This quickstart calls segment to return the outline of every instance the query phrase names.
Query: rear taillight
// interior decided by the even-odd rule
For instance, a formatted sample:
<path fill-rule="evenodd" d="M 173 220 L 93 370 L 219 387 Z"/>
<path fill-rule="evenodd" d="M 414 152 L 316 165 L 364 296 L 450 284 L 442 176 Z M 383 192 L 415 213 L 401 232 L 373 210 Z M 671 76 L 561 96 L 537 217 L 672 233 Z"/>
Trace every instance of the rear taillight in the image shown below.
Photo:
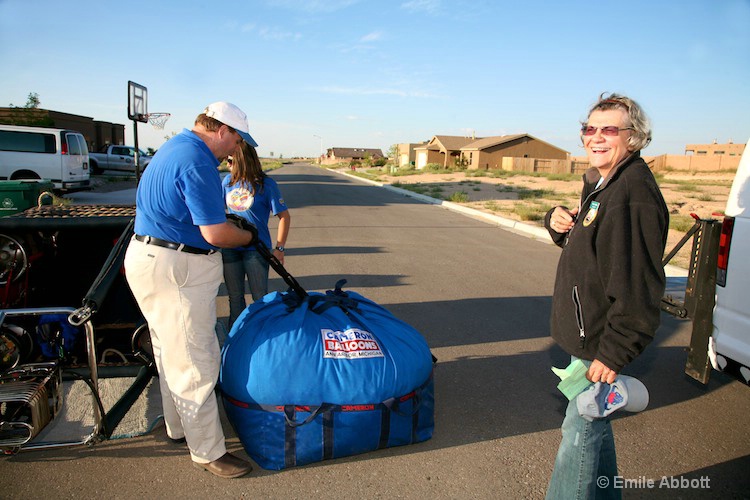
<path fill-rule="evenodd" d="M 716 281 L 718 286 L 724 287 L 726 285 L 728 266 L 728 262 L 732 236 L 734 223 L 734 217 L 725 217 L 722 224 L 722 229 L 719 244 Z"/>
<path fill-rule="evenodd" d="M 67 155 L 68 153 L 68 146 L 67 141 L 63 140 L 62 142 L 61 153 L 63 155 Z"/>

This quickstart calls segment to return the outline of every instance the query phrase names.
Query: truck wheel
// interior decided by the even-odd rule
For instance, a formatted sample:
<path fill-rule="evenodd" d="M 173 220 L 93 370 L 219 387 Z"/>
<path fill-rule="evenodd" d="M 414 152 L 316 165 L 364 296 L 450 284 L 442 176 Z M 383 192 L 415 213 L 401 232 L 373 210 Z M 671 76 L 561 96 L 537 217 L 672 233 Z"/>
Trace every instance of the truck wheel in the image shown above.
<path fill-rule="evenodd" d="M 20 170 L 20 171 L 13 173 L 10 180 L 41 180 L 39 175 L 32 171 L 24 170 Z"/>
<path fill-rule="evenodd" d="M 98 163 L 94 161 L 90 161 L 90 165 L 91 173 L 95 175 L 100 175 L 103 171 L 98 167 Z"/>

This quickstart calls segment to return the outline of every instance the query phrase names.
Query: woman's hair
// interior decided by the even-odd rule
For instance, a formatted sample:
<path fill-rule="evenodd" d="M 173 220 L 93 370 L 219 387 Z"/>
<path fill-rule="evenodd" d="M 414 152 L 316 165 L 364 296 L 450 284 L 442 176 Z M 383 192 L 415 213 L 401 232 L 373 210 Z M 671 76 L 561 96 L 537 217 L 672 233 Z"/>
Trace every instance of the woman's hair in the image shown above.
<path fill-rule="evenodd" d="M 606 95 L 606 93 L 602 93 L 599 98 L 598 102 L 589 110 L 588 117 L 595 111 L 604 111 L 616 109 L 623 109 L 628 115 L 629 126 L 633 127 L 633 132 L 627 141 L 628 146 L 630 151 L 638 151 L 646 147 L 651 142 L 652 136 L 650 122 L 647 116 L 639 104 L 635 101 L 625 96 L 613 93 Z"/>
<path fill-rule="evenodd" d="M 266 175 L 263 171 L 261 163 L 255 148 L 243 140 L 232 158 L 233 160 L 230 176 L 230 186 L 240 182 L 246 182 L 254 193 L 256 184 L 262 191 L 264 179 Z"/>

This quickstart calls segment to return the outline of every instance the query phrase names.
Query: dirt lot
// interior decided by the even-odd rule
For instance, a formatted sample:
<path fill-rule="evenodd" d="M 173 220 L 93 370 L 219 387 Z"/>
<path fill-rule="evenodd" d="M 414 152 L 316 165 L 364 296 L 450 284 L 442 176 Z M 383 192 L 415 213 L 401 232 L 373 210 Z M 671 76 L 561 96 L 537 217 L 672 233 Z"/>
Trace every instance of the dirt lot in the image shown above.
<path fill-rule="evenodd" d="M 543 216 L 549 208 L 558 205 L 577 206 L 582 182 L 577 175 L 568 180 L 559 180 L 560 176 L 537 176 L 521 175 L 469 177 L 463 172 L 445 174 L 421 173 L 412 175 L 394 176 L 378 174 L 374 177 L 380 182 L 394 184 L 439 199 L 458 202 L 475 209 L 531 224 L 541 226 Z M 726 172 L 696 174 L 670 172 L 657 176 L 670 213 L 670 228 L 667 251 L 671 250 L 693 224 L 692 213 L 706 219 L 724 210 L 734 174 Z M 691 247 L 690 241 L 669 263 L 687 268 Z"/>

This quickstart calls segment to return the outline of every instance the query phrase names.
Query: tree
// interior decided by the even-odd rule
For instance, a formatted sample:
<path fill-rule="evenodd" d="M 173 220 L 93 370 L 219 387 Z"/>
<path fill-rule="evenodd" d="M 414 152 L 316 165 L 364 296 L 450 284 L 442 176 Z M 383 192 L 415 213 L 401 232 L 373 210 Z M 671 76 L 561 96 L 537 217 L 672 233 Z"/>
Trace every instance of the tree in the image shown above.
<path fill-rule="evenodd" d="M 26 104 L 22 107 L 17 107 L 10 103 L 8 108 L 14 108 L 3 118 L 3 123 L 12 125 L 35 126 L 49 127 L 54 125 L 54 121 L 49 115 L 47 111 L 39 108 L 40 104 L 39 94 L 31 91 L 28 95 Z"/>
<path fill-rule="evenodd" d="M 22 108 L 29 109 L 38 109 L 40 105 L 40 101 L 38 93 L 30 92 L 28 95 L 26 104 Z M 10 103 L 9 106 L 11 108 L 16 108 L 15 104 Z"/>
<path fill-rule="evenodd" d="M 40 105 L 40 101 L 39 96 L 38 94 L 34 92 L 30 92 L 28 96 L 25 108 L 33 109 L 37 109 Z"/>
<path fill-rule="evenodd" d="M 388 158 L 393 159 L 397 159 L 399 150 L 399 144 L 392 144 L 387 153 Z"/>

